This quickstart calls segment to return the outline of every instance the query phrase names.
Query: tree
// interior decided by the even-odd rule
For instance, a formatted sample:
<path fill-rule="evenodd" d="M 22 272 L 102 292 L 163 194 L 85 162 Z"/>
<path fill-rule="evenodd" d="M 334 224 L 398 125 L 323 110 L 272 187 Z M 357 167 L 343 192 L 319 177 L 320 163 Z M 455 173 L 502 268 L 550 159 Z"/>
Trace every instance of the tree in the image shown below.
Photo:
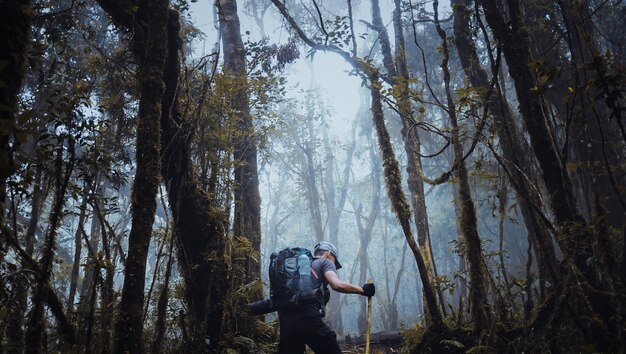
<path fill-rule="evenodd" d="M 247 237 L 251 242 L 254 254 L 245 259 L 246 282 L 260 280 L 260 266 L 259 257 L 261 236 L 260 219 L 260 202 L 257 163 L 257 151 L 248 92 L 245 48 L 241 37 L 239 19 L 237 11 L 237 2 L 233 0 L 219 0 L 218 5 L 223 38 L 224 60 L 224 73 L 232 84 L 232 96 L 230 100 L 231 115 L 236 131 L 233 143 L 234 148 L 233 157 L 235 165 L 234 170 L 235 185 L 234 190 L 234 202 L 235 206 L 233 226 L 233 232 L 236 237 Z"/>
<path fill-rule="evenodd" d="M 3 1 L 0 5 L 0 31 L 3 35 L 0 41 L 0 62 L 4 63 L 0 69 L 0 117 L 0 225 L 2 233 L 6 234 L 4 215 L 6 208 L 6 182 L 8 177 L 12 175 L 15 169 L 10 143 L 13 138 L 17 121 L 18 104 L 18 94 L 22 87 L 27 62 L 26 56 L 30 38 L 30 30 L 32 18 L 31 0 L 13 0 L 11 1 Z M 0 255 L 4 255 L 5 244 L 0 244 Z"/>
<path fill-rule="evenodd" d="M 518 128 L 515 124 L 513 114 L 496 80 L 489 81 L 486 71 L 482 68 L 470 27 L 470 11 L 468 7 L 470 1 L 456 0 L 452 2 L 454 13 L 454 37 L 459 58 L 472 89 L 482 96 L 487 110 L 493 118 L 503 155 L 501 159 L 517 193 L 520 202 L 525 223 L 538 258 L 538 266 L 541 278 L 556 284 L 560 278 L 560 272 L 550 234 L 541 214 L 541 198 L 536 187 L 537 183 L 533 173 L 533 166 L 527 154 L 518 153 L 526 150 Z"/>
<path fill-rule="evenodd" d="M 134 34 L 131 41 L 132 52 L 138 65 L 138 74 L 141 90 L 141 98 L 139 103 L 136 148 L 137 167 L 133 185 L 132 208 L 132 224 L 129 239 L 128 261 L 126 265 L 119 318 L 115 328 L 115 351 L 121 353 L 126 351 L 137 352 L 142 351 L 142 326 L 146 261 L 155 216 L 157 191 L 160 180 L 160 124 L 163 94 L 165 89 L 164 80 L 164 71 L 167 54 L 167 30 L 168 11 L 169 1 L 163 0 L 152 2 L 141 1 L 133 2 L 102 0 L 98 2 L 111 16 L 116 25 Z M 130 6 L 136 6 L 136 13 L 129 11 Z"/>

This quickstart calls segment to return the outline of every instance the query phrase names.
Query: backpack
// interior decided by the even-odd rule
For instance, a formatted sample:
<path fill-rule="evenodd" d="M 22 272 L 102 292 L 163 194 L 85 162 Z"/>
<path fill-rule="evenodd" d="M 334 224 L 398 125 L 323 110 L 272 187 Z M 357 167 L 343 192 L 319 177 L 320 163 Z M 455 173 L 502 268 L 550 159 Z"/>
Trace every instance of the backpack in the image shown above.
<path fill-rule="evenodd" d="M 311 277 L 314 271 L 310 266 L 313 259 L 313 255 L 307 248 L 295 247 L 293 248 L 286 248 L 278 252 L 274 252 L 270 257 L 269 271 L 270 287 L 270 298 L 275 305 L 279 308 L 285 308 L 315 301 L 319 301 L 320 294 L 318 290 L 313 288 Z M 320 287 L 323 292 L 323 285 Z M 323 293 L 321 293 L 322 299 L 323 302 Z"/>

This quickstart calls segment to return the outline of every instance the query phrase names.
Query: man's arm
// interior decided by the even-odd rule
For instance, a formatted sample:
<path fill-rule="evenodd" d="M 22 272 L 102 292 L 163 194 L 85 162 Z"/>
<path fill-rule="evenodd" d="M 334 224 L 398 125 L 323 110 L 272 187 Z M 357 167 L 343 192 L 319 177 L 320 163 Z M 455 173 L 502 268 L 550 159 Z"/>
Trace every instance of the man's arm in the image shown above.
<path fill-rule="evenodd" d="M 356 286 L 348 282 L 344 281 L 340 279 L 335 271 L 329 270 L 324 273 L 324 276 L 327 282 L 333 290 L 343 293 L 363 294 L 363 288 L 359 286 Z"/>

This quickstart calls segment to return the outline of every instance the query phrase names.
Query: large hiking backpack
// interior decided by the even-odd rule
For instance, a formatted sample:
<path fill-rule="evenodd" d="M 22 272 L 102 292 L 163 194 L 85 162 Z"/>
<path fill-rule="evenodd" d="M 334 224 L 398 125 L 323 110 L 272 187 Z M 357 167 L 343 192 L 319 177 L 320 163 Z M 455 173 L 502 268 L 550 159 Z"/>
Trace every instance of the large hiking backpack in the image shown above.
<path fill-rule="evenodd" d="M 270 257 L 269 271 L 270 287 L 270 298 L 276 304 L 282 304 L 277 307 L 285 307 L 290 305 L 295 306 L 303 302 L 302 300 L 316 294 L 318 289 L 313 288 L 311 276 L 313 271 L 310 266 L 313 259 L 312 253 L 307 248 L 294 247 L 296 248 L 286 248 L 278 252 L 274 252 Z"/>
<path fill-rule="evenodd" d="M 319 286 L 313 287 L 312 277 L 319 277 L 311 267 L 313 257 L 310 251 L 304 248 L 297 247 L 295 248 L 286 248 L 278 252 L 274 252 L 270 257 L 269 271 L 270 285 L 270 299 L 261 300 L 248 304 L 250 312 L 255 315 L 261 315 L 283 309 L 293 309 L 298 307 L 298 305 L 304 305 L 318 303 L 320 312 L 324 317 L 324 306 L 328 299 L 325 295 L 329 295 L 325 290 L 325 282 L 321 281 Z"/>

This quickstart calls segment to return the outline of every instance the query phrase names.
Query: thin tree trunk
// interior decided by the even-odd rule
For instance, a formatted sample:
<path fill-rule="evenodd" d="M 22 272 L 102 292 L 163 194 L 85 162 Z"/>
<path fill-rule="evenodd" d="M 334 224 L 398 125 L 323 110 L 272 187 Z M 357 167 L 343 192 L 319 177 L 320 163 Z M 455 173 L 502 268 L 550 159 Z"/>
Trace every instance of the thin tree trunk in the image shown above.
<path fill-rule="evenodd" d="M 63 148 L 58 148 L 55 166 L 55 197 L 50 216 L 48 231 L 45 238 L 40 262 L 41 266 L 41 270 L 37 275 L 36 286 L 33 291 L 32 302 L 32 308 L 28 319 L 25 340 L 25 351 L 28 353 L 44 353 L 46 346 L 45 340 L 46 322 L 44 307 L 50 291 L 49 284 L 52 274 L 52 270 L 57 232 L 63 218 L 63 210 L 65 203 L 65 196 L 70 177 L 74 166 L 74 142 L 71 137 L 68 141 L 68 162 L 64 169 L 63 161 L 64 157 Z"/>
<path fill-rule="evenodd" d="M 433 326 L 436 331 L 443 331 L 445 325 L 439 308 L 437 302 L 435 290 L 422 254 L 412 234 L 410 223 L 410 209 L 406 201 L 401 185 L 401 177 L 397 161 L 391 145 L 389 135 L 385 125 L 380 92 L 381 86 L 377 72 L 373 71 L 370 74 L 372 105 L 372 115 L 375 127 L 377 132 L 379 145 L 383 161 L 384 173 L 388 195 L 394 211 L 402 228 L 405 238 L 414 255 L 422 282 L 424 292 L 424 296 L 430 316 L 430 320 Z"/>
<path fill-rule="evenodd" d="M 489 83 L 487 74 L 480 64 L 476 49 L 475 43 L 470 30 L 470 11 L 468 6 L 471 0 L 452 0 L 454 19 L 454 32 L 456 48 L 465 73 L 472 86 L 484 94 L 486 107 L 493 118 L 500 145 L 504 156 L 505 165 L 518 196 L 529 239 L 533 243 L 539 262 L 538 266 L 541 278 L 556 284 L 561 277 L 551 237 L 547 228 L 538 212 L 541 207 L 541 198 L 537 189 L 534 176 L 534 168 L 527 154 L 519 153 L 525 150 L 521 135 L 514 121 L 514 116 L 505 98 L 498 88 L 494 89 Z"/>
<path fill-rule="evenodd" d="M 305 160 L 302 164 L 303 164 L 305 184 L 307 191 L 307 199 L 309 210 L 311 214 L 311 221 L 314 232 L 314 242 L 320 242 L 324 240 L 324 234 L 322 222 L 321 213 L 319 202 L 320 198 L 317 183 L 314 158 L 314 136 L 310 128 L 311 133 L 310 136 L 311 141 L 305 142 L 302 148 L 304 154 Z"/>
<path fill-rule="evenodd" d="M 110 352 L 111 344 L 111 334 L 109 329 L 113 327 L 114 297 L 114 278 L 115 268 L 112 262 L 111 251 L 111 241 L 115 239 L 115 235 L 111 227 L 107 224 L 106 217 L 102 211 L 98 199 L 94 198 L 92 202 L 93 209 L 98 216 L 97 220 L 100 222 L 100 226 L 102 233 L 102 249 L 104 253 L 104 261 L 102 266 L 105 270 L 105 277 L 102 281 L 101 286 L 101 305 L 100 309 L 101 315 L 100 325 L 101 331 L 100 342 L 102 345 L 101 351 L 105 353 Z M 107 180 L 99 187 L 100 190 L 98 194 L 106 197 Z"/>
<path fill-rule="evenodd" d="M 422 169 L 422 163 L 420 155 L 421 144 L 417 133 L 417 129 L 413 129 L 416 121 L 410 100 L 409 75 L 406 59 L 404 32 L 402 20 L 401 0 L 394 0 L 395 5 L 393 18 L 395 37 L 395 59 L 397 75 L 394 85 L 398 88 L 396 96 L 399 112 L 403 126 L 402 133 L 407 160 L 408 187 L 411 194 L 419 246 L 422 252 L 426 266 L 432 277 L 437 277 L 436 267 L 432 253 L 432 249 L 424 189 L 424 183 L 420 177 Z M 444 316 L 446 315 L 444 299 L 441 289 L 437 289 L 437 293 Z"/>
<path fill-rule="evenodd" d="M 81 263 L 82 243 L 82 232 L 86 218 L 87 214 L 87 200 L 88 196 L 83 196 L 83 201 L 80 207 L 80 213 L 78 223 L 74 237 L 75 244 L 74 263 L 73 262 L 70 278 L 70 285 L 67 306 L 69 310 L 73 310 L 75 297 L 78 281 L 80 267 Z"/>
<path fill-rule="evenodd" d="M 523 23 L 519 15 L 519 9 L 517 3 L 513 2 L 509 8 L 512 16 L 511 27 L 504 20 L 495 0 L 479 0 L 484 10 L 487 21 L 495 37 L 501 45 L 509 67 L 509 72 L 515 83 L 515 88 L 520 105 L 520 110 L 530 137 L 532 147 L 543 173 L 543 179 L 548 190 L 551 203 L 551 209 L 554 215 L 558 226 L 563 228 L 577 224 L 585 224 L 576 208 L 570 181 L 563 167 L 544 114 L 547 110 L 541 97 L 534 93 L 533 89 L 536 85 L 536 80 L 529 66 L 531 60 L 528 41 Z M 589 276 L 588 267 L 584 263 L 587 258 L 591 256 L 586 232 L 582 232 L 582 244 L 577 242 L 578 247 L 574 246 L 573 241 L 568 238 L 562 238 L 561 245 L 566 254 L 574 259 L 576 264 Z"/>
<path fill-rule="evenodd" d="M 51 288 L 49 282 L 43 285 L 48 289 L 45 301 L 48 308 L 57 321 L 59 329 L 59 333 L 64 346 L 62 349 L 69 351 L 71 347 L 77 345 L 76 336 L 76 330 L 64 311 L 61 299 L 56 295 L 55 291 Z M 7 239 L 16 252 L 20 259 L 24 268 L 27 269 L 35 274 L 43 274 L 44 272 L 41 264 L 32 258 L 19 244 L 13 237 L 8 237 Z"/>
<path fill-rule="evenodd" d="M 79 339 L 82 341 L 89 339 L 85 334 L 86 329 L 83 325 L 88 322 L 90 317 L 89 306 L 90 299 L 93 298 L 91 292 L 95 289 L 94 285 L 98 276 L 99 269 L 98 262 L 96 255 L 99 249 L 101 225 L 97 218 L 100 217 L 95 213 L 93 213 L 91 223 L 90 233 L 88 236 L 83 227 L 80 231 L 88 251 L 88 256 L 85 268 L 83 280 L 81 285 L 79 301 L 77 309 L 80 318 L 79 323 Z"/>
<path fill-rule="evenodd" d="M 168 292 L 172 269 L 173 258 L 173 249 L 174 237 L 172 234 L 168 252 L 168 259 L 164 278 L 157 303 L 157 314 L 155 324 L 155 337 L 152 346 L 152 353 L 156 354 L 162 352 L 162 346 L 166 328 L 165 324 L 167 307 L 169 296 Z"/>
<path fill-rule="evenodd" d="M 370 211 L 365 221 L 365 225 L 362 225 L 361 216 L 362 206 L 357 207 L 355 215 L 359 234 L 360 247 L 357 256 L 360 265 L 359 274 L 359 283 L 363 284 L 367 282 L 367 270 L 369 267 L 368 247 L 372 237 L 373 228 L 378 218 L 380 207 L 380 189 L 381 185 L 380 176 L 381 172 L 380 167 L 380 159 L 374 150 L 373 144 L 370 144 L 370 160 L 372 164 L 372 170 L 370 171 L 371 187 L 372 197 L 371 195 Z M 367 317 L 366 304 L 365 298 L 360 298 L 360 310 L 358 318 L 358 324 L 360 333 L 365 333 Z"/>
<path fill-rule="evenodd" d="M 335 160 L 331 148 L 327 129 L 324 130 L 324 144 L 326 152 L 325 187 L 326 193 L 325 198 L 327 202 L 328 226 L 328 238 L 330 242 L 340 248 L 338 233 L 340 220 L 347 197 L 350 174 L 353 156 L 356 146 L 355 134 L 357 125 L 353 124 L 351 136 L 352 140 L 346 152 L 346 159 L 343 172 L 343 177 L 341 186 L 339 190 L 339 197 L 336 201 L 334 173 L 334 164 Z M 329 301 L 327 315 L 336 333 L 343 334 L 343 325 L 340 302 L 341 297 L 340 293 L 336 293 Z M 328 125 L 324 124 L 325 128 Z"/>
<path fill-rule="evenodd" d="M 443 59 L 441 65 L 444 76 L 444 81 L 447 103 L 447 110 L 452 129 L 452 144 L 457 168 L 456 173 L 458 180 L 461 211 L 460 222 L 462 235 L 465 242 L 470 278 L 470 301 L 472 317 L 472 324 L 475 335 L 480 335 L 487 327 L 490 316 L 489 306 L 487 302 L 486 276 L 483 264 L 482 248 L 477 226 L 475 205 L 472 199 L 468 173 L 464 160 L 464 153 L 460 135 L 456 109 L 450 86 L 450 75 L 448 66 L 449 50 L 446 32 L 441 28 L 438 17 L 438 1 L 434 0 L 433 4 L 436 29 L 442 40 L 442 51 Z"/>
<path fill-rule="evenodd" d="M 13 305 L 8 307 L 6 334 L 7 345 L 5 349 L 8 353 L 20 353 L 24 347 L 24 330 L 23 332 L 24 317 L 27 307 L 28 286 L 25 279 L 20 278 L 16 280 L 12 303 Z M 35 236 L 41 214 L 41 209 L 46 191 L 41 187 L 42 181 L 43 168 L 40 165 L 36 166 L 35 179 L 31 202 L 31 209 L 30 218 L 25 236 L 26 252 L 29 256 L 32 256 Z"/>

